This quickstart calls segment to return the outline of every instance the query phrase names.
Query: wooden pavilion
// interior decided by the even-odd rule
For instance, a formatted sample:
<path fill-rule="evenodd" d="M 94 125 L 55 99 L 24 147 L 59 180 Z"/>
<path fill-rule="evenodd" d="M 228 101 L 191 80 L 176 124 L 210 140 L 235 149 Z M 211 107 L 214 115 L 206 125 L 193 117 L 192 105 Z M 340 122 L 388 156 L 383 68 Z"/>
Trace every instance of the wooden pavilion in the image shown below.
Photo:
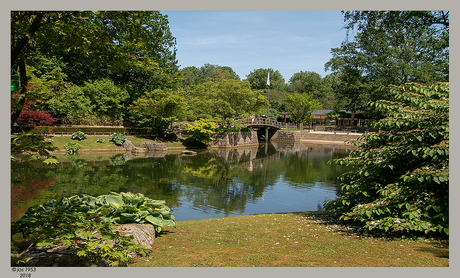
<path fill-rule="evenodd" d="M 346 113 L 346 117 L 342 118 L 339 119 L 337 124 L 335 119 L 328 117 L 327 113 L 329 113 L 333 111 L 332 109 L 320 109 L 315 111 L 311 114 L 313 115 L 312 122 L 313 125 L 321 126 L 334 125 L 342 125 L 344 126 L 351 125 L 351 111 L 342 110 L 340 111 Z M 290 123 L 290 114 L 292 113 L 286 112 L 282 113 L 279 113 L 284 116 L 284 123 Z M 360 126 L 361 124 L 361 119 L 356 117 L 354 119 L 354 126 Z"/>

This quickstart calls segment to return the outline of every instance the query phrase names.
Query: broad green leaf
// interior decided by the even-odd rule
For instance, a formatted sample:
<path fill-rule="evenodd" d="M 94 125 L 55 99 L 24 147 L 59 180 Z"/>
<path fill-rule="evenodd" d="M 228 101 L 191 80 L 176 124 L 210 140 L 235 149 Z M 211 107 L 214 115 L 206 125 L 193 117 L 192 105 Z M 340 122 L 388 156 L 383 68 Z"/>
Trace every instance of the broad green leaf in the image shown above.
<path fill-rule="evenodd" d="M 102 196 L 103 199 L 105 203 L 109 204 L 114 207 L 117 208 L 118 208 L 124 204 L 122 197 L 120 196 L 104 195 L 106 196 Z"/>
<path fill-rule="evenodd" d="M 162 227 L 162 219 L 158 217 L 154 217 L 150 215 L 145 218 L 145 219 L 151 223 L 157 226 Z"/>
<path fill-rule="evenodd" d="M 174 220 L 167 220 L 163 219 L 162 221 L 163 225 L 168 226 L 176 227 L 176 224 Z"/>
<path fill-rule="evenodd" d="M 95 207 L 96 205 L 96 201 L 97 203 L 98 199 L 91 196 L 86 196 L 86 203 L 91 207 Z"/>

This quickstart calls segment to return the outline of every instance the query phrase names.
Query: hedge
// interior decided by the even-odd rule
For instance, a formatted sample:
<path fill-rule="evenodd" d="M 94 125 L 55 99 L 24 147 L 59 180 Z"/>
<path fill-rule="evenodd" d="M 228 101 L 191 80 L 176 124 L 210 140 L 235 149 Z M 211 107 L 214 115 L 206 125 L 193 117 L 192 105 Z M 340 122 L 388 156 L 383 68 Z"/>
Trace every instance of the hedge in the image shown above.
<path fill-rule="evenodd" d="M 109 135 L 113 133 L 117 133 L 137 135 L 144 135 L 153 134 L 152 128 L 128 127 L 90 127 L 86 126 L 82 127 L 74 126 L 42 126 L 26 127 L 23 126 L 19 127 L 12 127 L 12 133 L 33 132 L 39 134 L 71 134 L 75 132 L 80 131 L 88 135 L 99 135 L 105 133 Z"/>

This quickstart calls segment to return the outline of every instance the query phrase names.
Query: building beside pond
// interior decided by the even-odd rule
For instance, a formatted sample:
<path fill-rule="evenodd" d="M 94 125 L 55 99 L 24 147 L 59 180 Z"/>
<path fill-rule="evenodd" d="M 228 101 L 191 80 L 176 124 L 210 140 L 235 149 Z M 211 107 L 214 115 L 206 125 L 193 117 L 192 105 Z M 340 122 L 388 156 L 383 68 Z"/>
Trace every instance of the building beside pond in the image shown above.
<path fill-rule="evenodd" d="M 338 125 L 344 126 L 351 125 L 351 111 L 344 110 L 340 110 L 342 116 L 337 120 L 332 118 L 327 115 L 335 110 L 329 109 L 320 109 L 313 112 L 312 124 L 317 126 Z M 291 123 L 290 118 L 290 112 L 279 113 L 284 117 L 284 123 Z M 361 121 L 362 119 L 355 116 L 354 119 L 354 126 L 361 126 Z"/>

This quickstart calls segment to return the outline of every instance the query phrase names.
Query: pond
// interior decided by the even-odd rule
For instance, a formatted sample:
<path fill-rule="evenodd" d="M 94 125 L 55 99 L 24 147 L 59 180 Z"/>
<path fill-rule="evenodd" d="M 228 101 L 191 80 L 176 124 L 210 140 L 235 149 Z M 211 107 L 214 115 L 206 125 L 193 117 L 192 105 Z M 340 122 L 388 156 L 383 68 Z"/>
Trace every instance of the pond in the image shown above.
<path fill-rule="evenodd" d="M 179 151 L 135 153 L 94 153 L 75 155 L 58 155 L 59 166 L 49 167 L 41 163 L 30 164 L 11 162 L 11 217 L 13 221 L 21 217 L 29 206 L 43 203 L 49 200 L 77 194 L 86 194 L 97 196 L 114 192 L 126 192 L 141 193 L 152 199 L 165 200 L 167 205 L 171 208 L 177 221 L 181 221 L 263 213 L 273 213 L 321 210 L 324 200 L 335 198 L 338 186 L 337 177 L 350 169 L 344 166 L 328 165 L 328 160 L 345 156 L 349 146 L 339 145 L 314 144 L 302 142 L 266 142 L 258 146 L 226 149 L 198 150 L 196 156 L 182 155 Z"/>

